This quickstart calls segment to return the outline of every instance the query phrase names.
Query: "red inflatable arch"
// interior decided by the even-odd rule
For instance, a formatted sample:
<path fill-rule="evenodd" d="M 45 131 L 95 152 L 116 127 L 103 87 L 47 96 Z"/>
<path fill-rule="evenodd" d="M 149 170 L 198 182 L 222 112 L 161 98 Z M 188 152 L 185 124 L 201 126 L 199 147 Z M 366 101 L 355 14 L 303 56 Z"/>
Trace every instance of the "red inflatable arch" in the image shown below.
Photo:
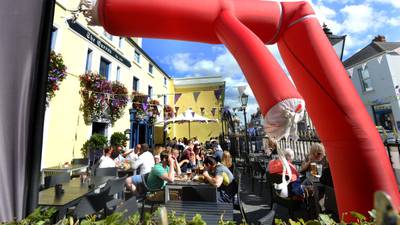
<path fill-rule="evenodd" d="M 98 0 L 92 20 L 103 26 L 109 33 L 120 36 L 131 36 L 183 40 L 210 43 L 223 43 L 235 57 L 252 89 L 266 119 L 266 129 L 268 133 L 279 138 L 286 135 L 304 110 L 304 97 L 308 110 L 327 152 L 330 163 L 338 204 L 339 212 L 356 211 L 365 213 L 373 208 L 373 192 L 380 190 L 387 192 L 392 198 L 393 203 L 397 209 L 400 201 L 395 178 L 387 155 L 379 135 L 364 106 L 316 18 L 310 5 L 304 1 L 292 2 L 283 2 L 258 0 Z M 283 59 L 297 88 L 294 87 L 264 44 L 272 44 L 277 43 Z"/>

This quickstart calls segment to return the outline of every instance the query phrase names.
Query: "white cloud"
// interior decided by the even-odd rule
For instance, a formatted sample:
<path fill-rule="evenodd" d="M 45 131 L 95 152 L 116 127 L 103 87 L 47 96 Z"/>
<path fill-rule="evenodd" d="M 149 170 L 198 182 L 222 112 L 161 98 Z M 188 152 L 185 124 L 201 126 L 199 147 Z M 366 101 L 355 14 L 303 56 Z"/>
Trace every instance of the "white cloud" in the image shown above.
<path fill-rule="evenodd" d="M 398 0 L 367 0 L 367 2 L 372 2 L 386 4 L 390 4 L 395 7 L 398 8 L 400 8 L 400 1 Z"/>
<path fill-rule="evenodd" d="M 343 23 L 345 25 L 345 29 L 344 29 L 346 33 L 359 33 L 364 32 L 371 28 L 372 27 L 376 27 L 380 25 L 375 23 L 374 18 L 375 14 L 373 8 L 368 5 L 362 4 L 360 5 L 350 5 L 346 6 L 340 10 L 345 16 Z"/>

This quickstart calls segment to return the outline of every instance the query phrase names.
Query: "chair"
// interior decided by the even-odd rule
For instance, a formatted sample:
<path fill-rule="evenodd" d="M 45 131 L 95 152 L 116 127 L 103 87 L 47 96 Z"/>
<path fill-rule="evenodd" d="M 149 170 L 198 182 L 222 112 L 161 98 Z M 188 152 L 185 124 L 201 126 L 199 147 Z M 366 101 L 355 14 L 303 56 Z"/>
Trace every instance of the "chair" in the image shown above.
<path fill-rule="evenodd" d="M 90 193 L 80 200 L 74 211 L 74 217 L 78 219 L 80 219 L 84 218 L 88 215 L 94 214 L 97 213 L 106 208 L 106 205 L 108 201 L 112 200 L 112 196 L 109 196 L 109 188 L 105 189 L 101 189 L 100 193 Z"/>
<path fill-rule="evenodd" d="M 118 172 L 116 167 L 111 167 L 109 168 L 96 168 L 94 171 L 94 176 L 112 176 L 117 177 L 117 172 Z"/>
<path fill-rule="evenodd" d="M 217 202 L 217 192 L 215 188 L 216 187 L 209 186 L 211 187 L 206 187 L 200 186 L 202 187 L 195 187 L 197 188 L 191 187 L 183 187 L 182 190 L 182 201 L 191 201 L 210 202 Z"/>
<path fill-rule="evenodd" d="M 163 189 L 155 190 L 150 190 L 150 189 L 147 184 L 147 179 L 149 175 L 149 172 L 148 174 L 142 175 L 143 183 L 143 185 L 146 190 L 145 190 L 146 192 L 143 198 L 140 200 L 138 201 L 142 201 L 142 205 L 141 218 L 143 218 L 144 212 L 144 207 L 146 203 L 149 203 L 151 206 L 151 214 L 153 211 L 154 205 L 158 205 L 164 203 L 164 197 L 159 200 L 153 200 L 150 198 L 148 197 L 152 194 L 158 193 L 163 191 L 165 196 L 165 193 Z"/>
<path fill-rule="evenodd" d="M 244 209 L 241 199 L 240 195 L 241 189 L 240 184 L 241 186 L 241 177 L 240 173 L 237 177 L 237 183 L 236 180 L 235 180 L 237 192 L 236 195 L 236 201 L 234 201 L 234 207 L 235 209 L 239 209 L 242 217 L 242 221 L 245 222 L 246 225 L 248 221 L 247 215 Z"/>
<path fill-rule="evenodd" d="M 116 206 L 124 201 L 123 193 L 124 193 L 125 182 L 126 176 L 125 177 L 114 179 L 112 179 L 108 180 L 106 184 L 102 189 L 109 189 L 108 195 L 112 197 L 113 199 L 106 204 L 107 208 L 106 207 L 107 211 L 106 214 L 108 214 L 108 211 L 113 211 L 113 207 L 114 209 Z M 113 197 L 117 194 L 118 194 L 120 198 L 117 198 Z"/>
<path fill-rule="evenodd" d="M 50 176 L 46 176 L 44 180 L 44 188 L 47 188 L 55 186 L 56 184 L 60 184 L 69 182 L 70 180 L 70 174 L 67 172 L 63 172 L 61 173 L 57 173 L 54 175 Z"/>
<path fill-rule="evenodd" d="M 122 212 L 123 214 L 122 218 L 124 222 L 125 221 L 134 213 L 137 212 L 138 208 L 137 205 L 137 201 L 136 197 L 131 197 L 130 199 L 126 201 L 116 209 L 115 212 Z"/>
<path fill-rule="evenodd" d="M 334 189 L 330 186 L 324 185 L 325 193 L 324 205 L 325 209 L 328 213 L 332 213 L 334 218 L 338 219 L 338 212 L 336 200 Z"/>
<path fill-rule="evenodd" d="M 262 196 L 263 188 L 263 183 L 266 181 L 264 177 L 266 172 L 266 170 L 261 164 L 264 162 L 257 161 L 253 161 L 251 162 L 252 180 L 252 192 L 254 192 L 254 184 L 256 180 L 259 184 L 260 182 L 260 189 L 259 193 L 261 197 Z"/>
<path fill-rule="evenodd" d="M 80 165 L 88 165 L 89 161 L 88 158 L 74 158 L 73 160 L 72 158 L 71 164 Z"/>

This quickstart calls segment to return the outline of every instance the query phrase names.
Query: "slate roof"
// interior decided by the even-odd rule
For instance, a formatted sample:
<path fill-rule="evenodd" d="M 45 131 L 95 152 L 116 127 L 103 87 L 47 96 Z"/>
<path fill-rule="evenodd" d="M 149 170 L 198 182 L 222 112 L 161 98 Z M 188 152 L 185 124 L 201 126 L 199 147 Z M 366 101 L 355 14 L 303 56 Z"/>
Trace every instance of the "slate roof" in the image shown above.
<path fill-rule="evenodd" d="M 378 55 L 383 52 L 391 51 L 395 49 L 400 47 L 400 42 L 371 42 L 371 43 L 359 51 L 349 58 L 343 62 L 343 64 L 345 68 L 349 68 L 354 66 L 362 62 L 367 59 L 371 58 Z"/>

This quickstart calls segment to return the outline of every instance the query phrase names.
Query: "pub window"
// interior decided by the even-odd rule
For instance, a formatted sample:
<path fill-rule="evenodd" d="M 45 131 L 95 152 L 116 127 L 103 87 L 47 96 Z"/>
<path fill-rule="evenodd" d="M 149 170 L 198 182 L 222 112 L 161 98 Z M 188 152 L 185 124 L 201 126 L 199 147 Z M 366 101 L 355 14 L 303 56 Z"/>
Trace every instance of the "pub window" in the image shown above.
<path fill-rule="evenodd" d="M 140 57 L 141 57 L 140 53 L 136 50 L 134 52 L 134 58 L 135 62 L 139 64 L 140 62 Z"/>
<path fill-rule="evenodd" d="M 135 77 L 133 77 L 133 84 L 132 88 L 134 91 L 138 91 L 139 87 L 139 79 Z"/>
<path fill-rule="evenodd" d="M 92 62 L 92 58 L 93 52 L 91 49 L 88 49 L 87 52 L 86 63 L 85 70 L 86 72 L 91 71 Z"/>
<path fill-rule="evenodd" d="M 107 60 L 105 58 L 101 57 L 100 62 L 100 64 L 99 73 L 107 78 L 106 79 L 107 81 L 109 78 L 110 65 L 111 63 Z"/>
<path fill-rule="evenodd" d="M 105 29 L 103 33 L 105 37 L 111 41 L 113 40 L 113 36 L 106 31 L 105 32 Z"/>
<path fill-rule="evenodd" d="M 118 44 L 119 48 L 122 48 L 123 46 L 123 42 L 124 38 L 123 37 L 119 37 L 119 41 Z"/>
<path fill-rule="evenodd" d="M 148 86 L 148 95 L 151 99 L 152 97 L 153 91 L 153 87 L 152 86 Z"/>
<path fill-rule="evenodd" d="M 51 39 L 51 50 L 53 50 L 54 51 L 56 43 L 57 36 L 58 30 L 59 29 L 53 26 L 52 28 Z"/>
<path fill-rule="evenodd" d="M 120 68 L 121 67 L 117 66 L 116 75 L 116 80 L 119 81 L 120 81 Z"/>
<path fill-rule="evenodd" d="M 151 64 L 149 64 L 148 71 L 150 74 L 153 74 L 153 67 L 155 67 Z"/>

